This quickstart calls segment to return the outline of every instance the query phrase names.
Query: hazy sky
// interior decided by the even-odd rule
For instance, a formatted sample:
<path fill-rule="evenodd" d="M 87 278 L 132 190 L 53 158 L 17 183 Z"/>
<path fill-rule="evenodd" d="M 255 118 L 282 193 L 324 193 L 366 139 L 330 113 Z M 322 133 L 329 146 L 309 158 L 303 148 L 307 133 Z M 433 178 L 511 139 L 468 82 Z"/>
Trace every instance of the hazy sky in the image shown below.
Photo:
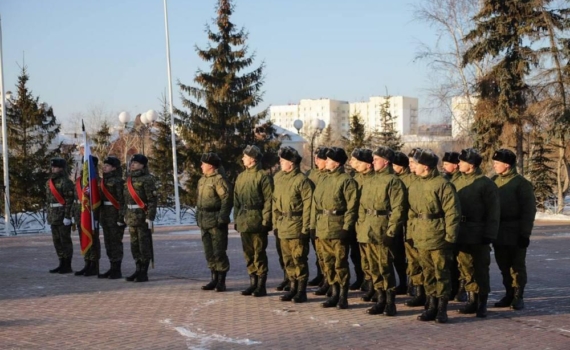
<path fill-rule="evenodd" d="M 160 96 L 167 91 L 167 76 L 163 0 L 50 0 L 0 0 L 5 87 L 13 92 L 24 61 L 30 76 L 29 86 L 37 97 L 53 106 L 56 115 L 66 130 L 73 124 L 69 122 L 78 113 L 88 114 L 95 109 L 102 109 L 118 123 L 117 113 L 127 110 L 132 116 L 150 109 L 160 110 Z M 352 101 L 366 100 L 370 96 L 386 94 L 411 96 L 420 98 L 420 108 L 426 104 L 423 89 L 429 86 L 425 63 L 413 63 L 419 41 L 430 42 L 435 40 L 433 32 L 426 24 L 414 21 L 412 5 L 422 0 L 281 0 L 237 0 L 232 21 L 249 32 L 248 46 L 256 55 L 256 66 L 264 61 L 266 65 L 263 107 L 297 102 L 303 98 L 329 98 Z M 215 0 L 168 0 L 168 6 L 174 105 L 181 108 L 177 81 L 191 86 L 197 69 L 209 69 L 208 65 L 199 59 L 195 51 L 195 44 L 202 48 L 208 43 L 204 29 L 215 16 Z"/>

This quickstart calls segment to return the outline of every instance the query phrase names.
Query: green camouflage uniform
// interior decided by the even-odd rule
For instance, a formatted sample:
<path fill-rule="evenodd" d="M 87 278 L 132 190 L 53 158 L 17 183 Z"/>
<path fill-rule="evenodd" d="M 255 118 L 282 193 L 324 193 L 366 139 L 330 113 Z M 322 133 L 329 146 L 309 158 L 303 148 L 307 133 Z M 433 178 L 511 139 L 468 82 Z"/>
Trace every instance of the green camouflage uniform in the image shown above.
<path fill-rule="evenodd" d="M 350 273 L 347 259 L 349 234 L 353 232 L 356 222 L 358 206 L 358 195 L 357 184 L 349 175 L 345 173 L 342 167 L 338 168 L 328 173 L 324 179 L 316 186 L 313 197 L 313 204 L 311 210 L 311 228 L 316 229 L 316 233 L 325 268 L 324 272 L 330 285 L 338 283 L 341 289 L 348 288 Z"/>
<path fill-rule="evenodd" d="M 125 205 L 122 209 L 124 215 L 125 223 L 129 226 L 129 230 L 131 242 L 131 252 L 134 260 L 143 264 L 147 263 L 153 259 L 152 234 L 151 230 L 145 220 L 148 219 L 154 221 L 156 215 L 157 207 L 156 179 L 149 172 L 147 167 L 140 170 L 131 171 L 130 175 L 134 189 L 140 198 L 146 205 L 147 211 L 139 208 L 129 192 L 126 180 L 123 191 L 124 195 Z"/>
<path fill-rule="evenodd" d="M 309 272 L 307 261 L 309 249 L 309 233 L 311 206 L 313 190 L 311 181 L 296 167 L 288 173 L 281 171 L 281 175 L 275 178 L 275 187 L 273 193 L 273 203 L 272 207 L 273 213 L 273 228 L 279 232 L 281 248 L 283 255 L 284 264 L 289 280 L 293 282 L 304 283 L 308 280 Z"/>
<path fill-rule="evenodd" d="M 268 239 L 267 235 L 271 228 L 272 221 L 271 214 L 271 204 L 273 188 L 272 179 L 262 171 L 258 163 L 239 174 L 236 180 L 234 192 L 234 210 L 236 229 L 241 234 L 242 245 L 247 268 L 249 275 L 256 275 L 258 276 L 267 275 L 268 269 L 268 263 L 266 251 Z"/>
<path fill-rule="evenodd" d="M 123 239 L 125 226 L 122 208 L 125 206 L 124 197 L 124 185 L 125 181 L 122 178 L 122 171 L 120 167 L 111 172 L 103 174 L 103 182 L 108 191 L 115 199 L 119 204 L 119 209 L 116 209 L 105 196 L 102 191 L 100 193 L 102 204 L 100 208 L 100 224 L 103 230 L 104 240 L 107 255 L 110 262 L 121 262 L 123 258 Z M 117 223 L 123 223 L 122 227 Z"/>
<path fill-rule="evenodd" d="M 216 169 L 212 174 L 202 176 L 198 183 L 198 188 L 197 209 L 196 213 L 197 225 L 200 226 L 203 245 L 208 267 L 211 271 L 226 272 L 230 269 L 230 263 L 226 252 L 228 243 L 228 225 L 230 221 L 230 214 L 232 207 L 233 194 L 230 185 L 220 169 Z"/>
<path fill-rule="evenodd" d="M 489 242 L 496 239 L 498 233 L 500 213 L 500 205 L 497 186 L 489 178 L 485 177 L 479 167 L 471 174 L 464 173 L 453 182 L 461 204 L 462 217 L 456 242 L 459 250 L 458 259 L 461 279 L 465 281 L 465 290 L 469 292 L 489 294 L 490 290 L 490 278 L 489 274 L 490 256 L 490 247 L 488 243 L 484 245 L 484 241 Z"/>
<path fill-rule="evenodd" d="M 313 189 L 315 189 L 319 182 L 327 175 L 328 171 L 325 169 L 320 170 L 315 168 L 308 170 L 306 174 L 308 178 L 313 184 Z M 311 237 L 311 241 L 316 257 L 316 262 L 318 266 L 318 270 L 320 270 L 324 274 L 325 268 L 320 251 L 319 243 L 314 234 Z"/>
<path fill-rule="evenodd" d="M 451 292 L 450 277 L 450 265 L 452 258 L 452 247 L 456 240 L 461 214 L 460 204 L 454 186 L 448 181 L 441 177 L 437 169 L 433 169 L 424 177 L 419 177 L 410 186 L 408 199 L 410 208 L 408 215 L 408 222 L 409 234 L 419 252 L 420 262 L 424 279 L 423 284 L 428 296 L 439 298 L 444 297 L 448 298 Z"/>
<path fill-rule="evenodd" d="M 502 275 L 503 284 L 507 290 L 514 288 L 524 288 L 527 282 L 526 259 L 527 248 L 519 247 L 517 243 L 520 237 L 530 238 L 536 213 L 536 202 L 533 189 L 532 184 L 522 176 L 518 174 L 514 167 L 509 171 L 502 175 L 496 175 L 492 179 L 499 188 L 499 194 L 501 213 L 498 236 L 494 244 L 495 258 Z"/>
<path fill-rule="evenodd" d="M 423 277 L 421 267 L 419 261 L 419 253 L 416 247 L 411 244 L 408 239 L 411 235 L 410 222 L 406 216 L 406 221 L 401 225 L 405 240 L 405 252 L 407 263 L 406 275 L 408 275 L 409 279 L 413 285 L 418 286 L 423 285 Z M 399 179 L 403 182 L 406 190 L 406 213 L 409 208 L 408 198 L 409 194 L 409 189 L 412 183 L 417 180 L 417 176 L 411 173 L 409 168 L 407 166 L 403 172 L 397 175 Z"/>
<path fill-rule="evenodd" d="M 101 255 L 101 251 L 99 235 L 99 227 L 96 223 L 98 222 L 99 214 L 99 207 L 93 211 L 93 218 L 95 221 L 94 226 L 95 228 L 92 237 L 92 244 L 90 248 L 88 248 L 84 255 L 84 261 L 98 261 Z M 77 230 L 81 242 L 82 227 L 81 226 L 81 203 L 79 199 L 79 195 L 77 192 L 77 180 L 81 185 L 82 177 L 82 172 L 80 172 L 79 177 L 75 180 L 76 182 L 74 194 L 73 211 L 74 222 L 73 229 Z"/>
<path fill-rule="evenodd" d="M 74 197 L 74 189 L 73 182 L 67 176 L 65 169 L 57 173 L 52 173 L 50 177 L 53 181 L 55 187 L 59 193 L 65 200 L 65 205 L 61 206 L 50 190 L 49 181 L 46 185 L 47 211 L 47 222 L 51 227 L 53 243 L 57 254 L 60 259 L 71 259 L 73 255 L 73 247 L 71 237 L 71 225 L 67 226 L 63 225 L 63 219 L 67 218 L 71 219 L 72 215 L 72 208 Z"/>

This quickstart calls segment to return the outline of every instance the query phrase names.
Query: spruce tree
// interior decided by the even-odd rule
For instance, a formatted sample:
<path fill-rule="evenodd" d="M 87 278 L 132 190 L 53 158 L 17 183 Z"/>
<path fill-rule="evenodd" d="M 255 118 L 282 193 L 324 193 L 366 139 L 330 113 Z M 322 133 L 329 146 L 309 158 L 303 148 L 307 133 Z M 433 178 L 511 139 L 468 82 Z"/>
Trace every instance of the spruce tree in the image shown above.
<path fill-rule="evenodd" d="M 365 137 L 366 139 L 365 130 L 365 126 L 359 113 L 354 113 L 350 118 L 349 136 L 342 139 L 346 142 L 346 150 L 347 154 L 351 154 L 355 148 L 363 148 L 365 145 Z"/>
<path fill-rule="evenodd" d="M 107 121 L 103 121 L 99 129 L 91 139 L 92 151 L 93 155 L 97 156 L 101 162 L 101 163 L 108 154 L 111 144 L 110 139 L 111 135 L 110 130 L 110 126 Z"/>
<path fill-rule="evenodd" d="M 267 110 L 254 115 L 251 110 L 262 102 L 262 92 L 264 64 L 250 70 L 246 70 L 254 63 L 254 55 L 249 55 L 246 43 L 248 35 L 243 29 L 239 29 L 230 21 L 234 8 L 231 0 L 219 0 L 216 9 L 218 14 L 215 23 L 218 31 L 213 31 L 208 25 L 206 32 L 210 42 L 205 49 L 196 48 L 199 57 L 210 64 L 210 71 L 199 70 L 193 81 L 199 86 L 192 86 L 179 83 L 180 89 L 190 97 L 183 99 L 183 106 L 186 110 L 176 109 L 175 113 L 180 117 L 183 124 L 181 134 L 186 146 L 186 169 L 188 176 L 186 187 L 190 194 L 188 198 L 191 204 L 194 200 L 197 182 L 201 175 L 200 158 L 203 152 L 216 152 L 221 158 L 225 173 L 232 184 L 235 180 L 238 174 L 243 168 L 241 160 L 243 148 L 251 144 L 256 145 L 265 150 L 275 150 L 279 143 L 274 142 L 274 131 L 264 129 L 255 131 L 257 127 L 265 128 L 262 121 L 266 118 Z M 264 162 L 265 168 L 273 165 Z"/>
<path fill-rule="evenodd" d="M 385 96 L 383 102 L 380 107 L 380 115 L 381 127 L 373 133 L 369 139 L 369 142 L 375 146 L 385 146 L 390 148 L 395 151 L 400 151 L 404 144 L 401 141 L 401 137 L 396 129 L 395 122 L 396 118 L 390 111 L 390 102 L 391 96 Z"/>
<path fill-rule="evenodd" d="M 548 199 L 553 197 L 553 191 L 556 181 L 556 174 L 553 167 L 549 165 L 550 161 L 549 156 L 551 155 L 552 151 L 547 145 L 544 139 L 541 135 L 537 135 L 532 143 L 533 147 L 531 158 L 528 175 L 533 185 L 538 209 L 544 210 L 544 202 Z"/>

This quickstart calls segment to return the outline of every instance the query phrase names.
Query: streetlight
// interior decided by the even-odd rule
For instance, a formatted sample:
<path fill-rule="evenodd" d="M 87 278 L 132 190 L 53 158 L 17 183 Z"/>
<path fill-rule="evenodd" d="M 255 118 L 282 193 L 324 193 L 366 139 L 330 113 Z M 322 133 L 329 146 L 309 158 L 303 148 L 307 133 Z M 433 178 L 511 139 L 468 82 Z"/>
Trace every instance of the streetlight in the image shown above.
<path fill-rule="evenodd" d="M 312 129 L 313 129 L 310 135 L 310 139 L 311 161 L 311 170 L 314 166 L 314 146 L 315 138 L 324 130 L 325 126 L 326 125 L 324 121 L 320 119 L 314 119 L 312 122 Z M 298 134 L 300 134 L 300 130 L 303 126 L 303 121 L 302 121 L 298 119 L 296 120 L 295 120 L 293 125 L 297 130 Z"/>
<path fill-rule="evenodd" d="M 141 115 L 140 119 L 144 126 L 145 127 L 141 130 L 142 138 L 142 150 L 143 156 L 145 153 L 144 140 L 146 136 L 146 131 L 149 130 L 149 134 L 150 134 L 150 130 L 153 124 L 158 118 L 158 113 L 151 109 Z"/>
<path fill-rule="evenodd" d="M 2 110 L 1 114 L 2 128 L 2 143 L 3 165 L 4 189 L 4 196 L 5 230 L 6 236 L 10 235 L 11 218 L 10 209 L 9 175 L 8 148 L 8 143 L 7 136 L 8 138 L 6 111 L 6 100 L 11 100 L 4 88 L 3 61 L 2 37 L 1 20 L 0 21 L 0 87 L 1 99 L 0 101 Z"/>

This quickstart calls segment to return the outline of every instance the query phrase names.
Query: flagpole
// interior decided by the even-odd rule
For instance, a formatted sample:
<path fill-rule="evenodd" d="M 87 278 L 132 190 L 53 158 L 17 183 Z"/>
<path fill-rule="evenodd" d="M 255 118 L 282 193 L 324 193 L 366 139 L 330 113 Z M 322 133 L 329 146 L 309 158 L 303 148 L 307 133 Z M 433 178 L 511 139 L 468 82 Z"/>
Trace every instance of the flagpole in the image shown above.
<path fill-rule="evenodd" d="M 6 95 L 4 87 L 3 62 L 2 38 L 1 21 L 0 17 L 0 92 L 2 96 L 1 101 L 2 113 L 1 117 L 2 123 L 2 143 L 3 165 L 4 187 L 4 206 L 5 230 L 6 236 L 9 236 L 11 231 L 10 199 L 9 182 L 9 166 L 7 134 L 6 101 Z"/>
<path fill-rule="evenodd" d="M 84 140 L 84 165 L 87 161 L 87 174 L 82 174 L 82 182 L 86 175 L 88 183 L 83 186 L 89 186 L 89 192 L 87 193 L 88 197 L 89 206 L 91 219 L 91 228 L 92 236 L 95 232 L 94 213 L 92 199 L 92 191 L 95 190 L 91 188 L 91 180 L 90 176 L 91 172 L 91 165 L 89 159 L 91 155 L 91 149 L 88 143 L 84 124 L 82 119 L 82 128 Z M 86 193 L 82 194 L 86 196 Z M 93 237 L 92 240 L 93 242 Z"/>

